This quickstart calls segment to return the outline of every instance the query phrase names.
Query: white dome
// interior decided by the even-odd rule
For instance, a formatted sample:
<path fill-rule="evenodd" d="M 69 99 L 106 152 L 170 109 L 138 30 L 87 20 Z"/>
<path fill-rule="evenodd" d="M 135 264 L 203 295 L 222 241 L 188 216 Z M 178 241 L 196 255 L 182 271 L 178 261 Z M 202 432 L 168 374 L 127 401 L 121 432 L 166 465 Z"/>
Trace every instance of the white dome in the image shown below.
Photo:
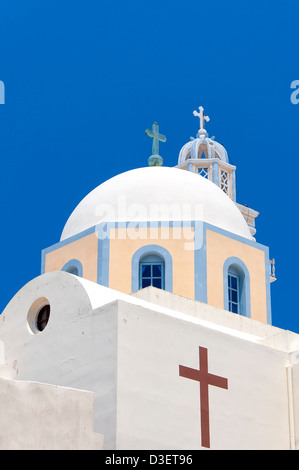
<path fill-rule="evenodd" d="M 73 212 L 67 222 L 62 233 L 61 240 L 64 240 L 100 223 L 108 221 L 157 221 L 200 220 L 240 236 L 252 240 L 249 228 L 237 206 L 223 191 L 212 182 L 194 173 L 176 168 L 171 168 L 163 167 L 147 167 L 132 170 L 113 177 L 97 187 L 82 200 Z"/>

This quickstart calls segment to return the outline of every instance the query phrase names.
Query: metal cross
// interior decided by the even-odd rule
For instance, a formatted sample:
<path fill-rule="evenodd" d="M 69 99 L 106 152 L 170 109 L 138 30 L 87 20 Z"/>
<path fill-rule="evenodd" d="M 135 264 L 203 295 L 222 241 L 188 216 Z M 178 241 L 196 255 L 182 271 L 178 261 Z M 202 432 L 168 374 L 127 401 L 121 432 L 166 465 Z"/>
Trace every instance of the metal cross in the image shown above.
<path fill-rule="evenodd" d="M 152 148 L 152 154 L 155 155 L 159 155 L 159 141 L 164 142 L 166 142 L 166 137 L 163 135 L 159 133 L 159 127 L 158 123 L 154 122 L 153 121 L 152 128 L 153 129 L 147 129 L 145 130 L 145 134 L 153 139 Z"/>
<path fill-rule="evenodd" d="M 198 109 L 199 109 L 199 113 L 198 111 L 193 111 L 193 114 L 194 116 L 198 116 L 200 120 L 200 130 L 204 129 L 205 127 L 205 119 L 208 123 L 210 120 L 210 118 L 204 114 L 204 109 L 201 105 Z"/>

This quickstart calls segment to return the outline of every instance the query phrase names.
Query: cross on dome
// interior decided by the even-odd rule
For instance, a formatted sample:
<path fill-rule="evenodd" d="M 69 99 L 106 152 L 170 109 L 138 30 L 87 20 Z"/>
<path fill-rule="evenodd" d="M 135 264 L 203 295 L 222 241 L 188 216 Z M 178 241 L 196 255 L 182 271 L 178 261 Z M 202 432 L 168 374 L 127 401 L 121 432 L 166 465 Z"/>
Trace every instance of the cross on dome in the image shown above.
<path fill-rule="evenodd" d="M 159 142 L 166 142 L 166 136 L 163 135 L 159 133 L 159 126 L 157 122 L 153 122 L 152 127 L 152 129 L 147 129 L 145 130 L 145 134 L 153 139 L 152 146 L 152 154 L 149 159 L 149 162 L 148 160 L 150 166 L 160 166 L 163 164 L 163 160 L 161 156 L 159 154 Z"/>
<path fill-rule="evenodd" d="M 203 135 L 206 134 L 205 125 L 205 121 L 209 122 L 210 120 L 209 116 L 206 116 L 204 112 L 204 108 L 201 106 L 197 109 L 199 109 L 199 112 L 195 110 L 193 111 L 193 115 L 199 117 L 200 123 L 200 128 L 198 132 L 199 135 Z"/>

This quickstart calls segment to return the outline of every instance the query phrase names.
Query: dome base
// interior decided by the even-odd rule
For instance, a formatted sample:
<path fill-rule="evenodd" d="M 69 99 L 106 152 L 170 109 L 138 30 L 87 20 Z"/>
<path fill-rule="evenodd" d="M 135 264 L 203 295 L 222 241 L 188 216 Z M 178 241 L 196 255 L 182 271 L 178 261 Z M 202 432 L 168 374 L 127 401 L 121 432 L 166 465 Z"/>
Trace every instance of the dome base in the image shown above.
<path fill-rule="evenodd" d="M 162 166 L 163 164 L 163 160 L 161 156 L 159 155 L 151 155 L 148 160 L 149 167 L 150 166 Z"/>

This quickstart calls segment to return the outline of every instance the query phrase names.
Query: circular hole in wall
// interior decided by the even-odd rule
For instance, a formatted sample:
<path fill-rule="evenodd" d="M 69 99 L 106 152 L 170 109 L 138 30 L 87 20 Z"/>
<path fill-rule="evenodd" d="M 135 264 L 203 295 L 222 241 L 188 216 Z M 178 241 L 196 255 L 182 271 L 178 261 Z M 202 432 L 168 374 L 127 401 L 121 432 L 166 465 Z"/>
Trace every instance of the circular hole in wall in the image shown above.
<path fill-rule="evenodd" d="M 45 298 L 38 298 L 32 305 L 29 310 L 27 317 L 27 323 L 30 333 L 36 334 L 42 332 L 46 327 L 48 323 L 50 316 L 50 305 L 49 301 Z"/>

